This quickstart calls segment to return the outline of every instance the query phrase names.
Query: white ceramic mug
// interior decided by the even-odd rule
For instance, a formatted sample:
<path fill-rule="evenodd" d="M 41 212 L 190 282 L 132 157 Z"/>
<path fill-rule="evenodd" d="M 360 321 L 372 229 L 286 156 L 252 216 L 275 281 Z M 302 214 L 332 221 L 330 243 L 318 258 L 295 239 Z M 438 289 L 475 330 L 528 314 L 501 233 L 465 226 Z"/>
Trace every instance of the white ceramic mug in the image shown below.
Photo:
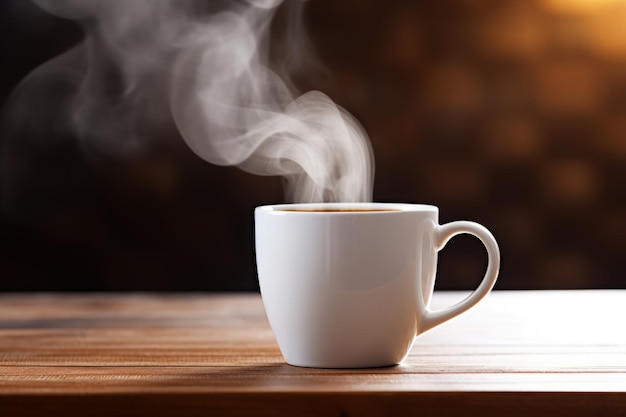
<path fill-rule="evenodd" d="M 427 205 L 384 203 L 329 203 L 325 204 L 290 204 L 257 207 L 255 211 L 256 262 L 261 293 L 267 316 L 281 351 L 287 363 L 298 366 L 329 368 L 377 367 L 398 364 L 406 357 L 416 336 L 466 311 L 488 294 L 496 282 L 500 259 L 499 249 L 493 236 L 486 228 L 474 222 L 459 221 L 438 225 L 438 207 Z M 474 235 L 485 245 L 488 255 L 488 264 L 484 278 L 476 290 L 458 304 L 442 310 L 432 311 L 429 306 L 434 287 L 438 251 L 454 236 L 463 233 Z"/>

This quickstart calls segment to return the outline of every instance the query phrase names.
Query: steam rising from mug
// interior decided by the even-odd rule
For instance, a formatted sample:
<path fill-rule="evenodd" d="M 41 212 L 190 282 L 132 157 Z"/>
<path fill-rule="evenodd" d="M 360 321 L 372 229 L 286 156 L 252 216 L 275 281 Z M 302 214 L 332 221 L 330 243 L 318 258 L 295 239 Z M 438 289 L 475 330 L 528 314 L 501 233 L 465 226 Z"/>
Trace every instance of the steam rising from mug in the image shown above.
<path fill-rule="evenodd" d="M 143 124 L 158 123 L 159 103 L 166 102 L 170 116 L 190 148 L 203 159 L 217 165 L 236 165 L 249 172 L 261 175 L 280 175 L 286 179 L 286 199 L 299 202 L 342 201 L 370 201 L 372 192 L 373 166 L 370 144 L 364 131 L 354 118 L 321 92 L 313 91 L 298 96 L 288 77 L 269 68 L 270 25 L 281 0 L 223 1 L 143 0 L 34 0 L 40 7 L 59 16 L 76 20 L 85 28 L 87 36 L 82 44 L 35 71 L 29 78 L 52 71 L 76 78 L 76 94 L 72 96 L 69 114 L 80 135 L 100 147 L 121 146 L 116 140 L 123 138 L 122 148 L 131 146 Z M 104 91 L 104 73 L 112 69 L 117 75 L 118 94 L 114 97 Z M 289 41 L 302 41 L 298 13 L 291 14 Z M 305 45 L 299 44 L 288 49 L 294 52 Z M 292 54 L 289 59 L 302 58 Z"/>

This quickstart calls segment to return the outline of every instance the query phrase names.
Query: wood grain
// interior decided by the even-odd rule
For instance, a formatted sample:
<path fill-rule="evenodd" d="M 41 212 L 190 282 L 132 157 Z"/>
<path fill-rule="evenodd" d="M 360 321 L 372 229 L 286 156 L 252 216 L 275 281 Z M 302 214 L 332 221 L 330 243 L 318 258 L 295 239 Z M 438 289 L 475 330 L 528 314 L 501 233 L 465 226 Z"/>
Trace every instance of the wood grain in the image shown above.
<path fill-rule="evenodd" d="M 626 330 L 620 321 L 626 316 L 626 291 L 545 291 L 495 292 L 471 311 L 419 337 L 405 362 L 399 366 L 373 369 L 339 370 L 296 368 L 284 363 L 264 315 L 259 295 L 141 294 L 0 294 L 0 415 L 86 415 L 132 415 L 145 412 L 150 415 L 272 415 L 391 415 L 408 411 L 433 412 L 437 415 L 473 415 L 470 410 L 480 410 L 479 415 L 514 415 L 567 413 L 573 415 L 626 415 Z M 438 293 L 433 305 L 448 305 L 465 296 L 461 293 Z"/>

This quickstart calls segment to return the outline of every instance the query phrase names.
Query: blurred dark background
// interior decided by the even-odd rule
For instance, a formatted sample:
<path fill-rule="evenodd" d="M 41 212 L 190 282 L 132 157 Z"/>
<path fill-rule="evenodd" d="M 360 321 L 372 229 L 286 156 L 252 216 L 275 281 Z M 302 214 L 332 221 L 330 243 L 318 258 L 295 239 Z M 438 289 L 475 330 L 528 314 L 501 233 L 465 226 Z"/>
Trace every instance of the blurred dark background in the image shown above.
<path fill-rule="evenodd" d="M 324 76 L 297 79 L 303 89 L 318 88 L 355 115 L 370 135 L 376 162 L 374 201 L 428 202 L 440 206 L 440 222 L 467 218 L 487 225 L 501 244 L 502 266 L 498 289 L 625 288 L 626 204 L 626 2 L 618 0 L 444 0 L 431 2 L 363 0 L 312 0 L 305 7 L 305 21 L 314 47 L 325 68 Z M 196 157 L 174 131 L 161 130 L 161 138 L 142 152 L 127 158 L 97 157 L 85 153 L 78 141 L 42 126 L 36 141 L 3 130 L 0 146 L 2 167 L 0 211 L 0 291 L 167 290 L 246 291 L 257 289 L 253 252 L 252 213 L 254 206 L 283 201 L 280 178 L 254 176 L 232 168 L 212 166 Z M 33 69 L 82 40 L 82 30 L 72 22 L 50 16 L 25 0 L 11 0 L 0 3 L 1 57 L 0 97 L 4 105 L 12 89 Z M 472 289 L 479 281 L 486 261 L 482 246 L 471 237 L 458 237 L 440 255 L 437 289 Z"/>

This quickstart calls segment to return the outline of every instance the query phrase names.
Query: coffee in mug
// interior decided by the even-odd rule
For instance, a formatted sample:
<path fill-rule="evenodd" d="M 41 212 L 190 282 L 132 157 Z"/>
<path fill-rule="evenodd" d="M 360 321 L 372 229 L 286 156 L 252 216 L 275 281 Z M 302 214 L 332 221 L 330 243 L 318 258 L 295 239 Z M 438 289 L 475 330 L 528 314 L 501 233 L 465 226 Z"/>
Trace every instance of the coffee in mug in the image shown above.
<path fill-rule="evenodd" d="M 498 245 L 490 232 L 484 226 L 468 221 L 456 221 L 442 225 L 438 224 L 438 208 L 430 205 L 383 203 L 331 203 L 325 204 L 289 204 L 257 207 L 255 211 L 255 239 L 258 279 L 266 313 L 280 349 L 287 363 L 298 366 L 329 368 L 352 368 L 384 366 L 398 364 L 405 358 L 418 335 L 468 310 L 488 294 L 496 282 L 500 260 Z M 488 263 L 484 277 L 477 289 L 461 302 L 441 310 L 431 310 L 430 304 L 435 282 L 437 254 L 453 236 L 464 233 L 476 236 L 486 246 Z"/>

